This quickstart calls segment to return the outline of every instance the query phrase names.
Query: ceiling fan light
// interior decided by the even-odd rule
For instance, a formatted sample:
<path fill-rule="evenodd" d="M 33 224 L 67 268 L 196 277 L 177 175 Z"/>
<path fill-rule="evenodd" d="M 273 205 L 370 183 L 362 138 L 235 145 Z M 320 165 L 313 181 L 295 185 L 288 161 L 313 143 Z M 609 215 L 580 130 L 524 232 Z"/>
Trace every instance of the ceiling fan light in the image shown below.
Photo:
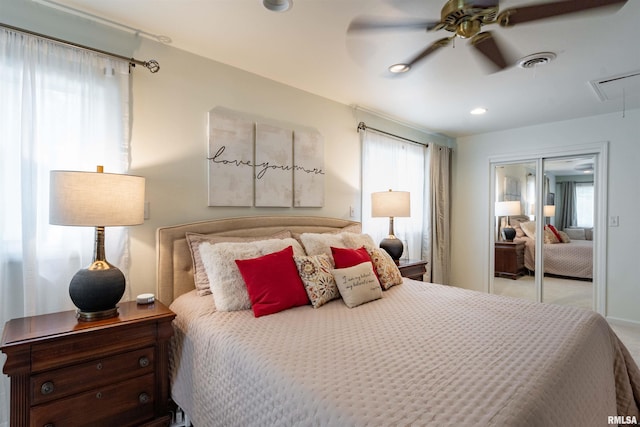
<path fill-rule="evenodd" d="M 263 0 L 263 6 L 267 9 L 271 11 L 278 12 L 284 12 L 290 9 L 293 5 L 293 0 Z"/>
<path fill-rule="evenodd" d="M 582 163 L 584 164 L 579 164 L 575 166 L 575 170 L 579 171 L 585 174 L 589 174 L 593 173 L 594 169 L 594 165 L 591 163 Z"/>
<path fill-rule="evenodd" d="M 392 73 L 404 73 L 410 70 L 411 68 L 408 64 L 404 64 L 398 63 L 400 64 L 395 64 L 389 67 L 389 71 Z"/>

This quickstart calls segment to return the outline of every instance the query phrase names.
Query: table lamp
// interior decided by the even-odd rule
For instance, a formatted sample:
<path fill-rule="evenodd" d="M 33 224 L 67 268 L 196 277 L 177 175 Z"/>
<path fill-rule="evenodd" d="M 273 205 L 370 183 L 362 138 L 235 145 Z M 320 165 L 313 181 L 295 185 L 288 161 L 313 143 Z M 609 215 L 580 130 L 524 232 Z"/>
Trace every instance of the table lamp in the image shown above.
<path fill-rule="evenodd" d="M 372 217 L 389 217 L 389 232 L 387 237 L 380 242 L 380 247 L 386 251 L 392 258 L 397 265 L 403 251 L 403 242 L 394 235 L 394 217 L 410 217 L 410 193 L 403 191 L 390 191 L 372 193 Z"/>
<path fill-rule="evenodd" d="M 509 216 L 516 215 L 520 215 L 521 211 L 520 201 L 504 201 L 500 202 L 495 202 L 495 216 L 507 216 L 507 225 L 502 228 L 502 237 L 507 241 L 513 241 L 516 235 L 515 229 L 510 226 Z"/>
<path fill-rule="evenodd" d="M 90 321 L 118 316 L 117 305 L 125 290 L 125 278 L 122 272 L 105 259 L 105 226 L 124 226 L 141 224 L 144 220 L 144 203 L 145 181 L 143 177 L 119 174 L 103 173 L 103 167 L 98 165 L 97 172 L 66 171 L 50 170 L 50 200 L 49 223 L 56 225 L 79 226 L 95 226 L 95 241 L 93 261 L 87 268 L 79 270 L 70 281 L 69 294 L 74 304 L 78 309 L 77 318 L 83 321 Z"/>

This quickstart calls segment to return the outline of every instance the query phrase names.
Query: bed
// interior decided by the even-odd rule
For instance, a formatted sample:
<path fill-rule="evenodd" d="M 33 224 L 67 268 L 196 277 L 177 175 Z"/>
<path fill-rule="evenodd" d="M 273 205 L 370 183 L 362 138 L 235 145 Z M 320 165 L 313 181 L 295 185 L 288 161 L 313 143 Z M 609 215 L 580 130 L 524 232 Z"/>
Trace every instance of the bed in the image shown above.
<path fill-rule="evenodd" d="M 592 280 L 593 276 L 593 241 L 589 240 L 571 240 L 570 242 L 558 244 L 544 244 L 543 250 L 544 258 L 544 270 L 545 274 L 570 278 L 574 278 L 584 280 Z M 515 239 L 516 242 L 520 241 L 524 242 L 525 248 L 524 260 L 525 266 L 529 271 L 535 271 L 535 240 L 527 236 L 523 236 Z"/>
<path fill-rule="evenodd" d="M 543 247 L 544 267 L 544 274 L 549 275 L 591 281 L 593 277 L 593 240 L 585 238 L 584 229 L 580 229 L 583 233 L 583 238 L 571 238 L 563 231 L 561 239 L 553 238 L 552 230 L 545 230 L 545 242 Z M 517 237 L 513 240 L 525 244 L 524 265 L 530 271 L 535 271 L 535 222 L 529 221 L 527 217 L 523 220 L 519 220 L 517 216 L 512 221 Z M 522 227 L 526 223 L 529 227 Z"/>
<path fill-rule="evenodd" d="M 431 425 L 562 426 L 608 425 L 609 416 L 640 417 L 640 373 L 627 350 L 600 315 L 587 310 L 531 302 L 407 279 L 381 293 L 383 297 L 349 309 L 340 297 L 314 309 L 307 304 L 256 318 L 250 309 L 224 312 L 217 310 L 212 295 L 200 296 L 195 288 L 191 255 L 185 233 L 194 233 L 244 239 L 259 236 L 272 236 L 281 232 L 335 235 L 358 230 L 359 224 L 342 219 L 286 216 L 224 219 L 160 228 L 157 233 L 158 267 L 158 297 L 176 313 L 171 356 L 171 389 L 173 398 L 196 426 L 336 425 Z"/>

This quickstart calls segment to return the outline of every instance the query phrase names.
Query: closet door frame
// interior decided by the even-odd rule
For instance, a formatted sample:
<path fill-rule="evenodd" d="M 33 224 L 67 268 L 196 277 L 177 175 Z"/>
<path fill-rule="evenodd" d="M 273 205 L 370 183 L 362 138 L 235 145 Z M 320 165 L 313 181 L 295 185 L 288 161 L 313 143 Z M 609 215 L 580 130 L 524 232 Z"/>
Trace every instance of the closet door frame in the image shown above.
<path fill-rule="evenodd" d="M 607 274 L 608 198 L 607 194 L 608 184 L 608 141 L 595 143 L 518 152 L 488 157 L 490 193 L 489 214 L 490 222 L 487 235 L 489 275 L 486 288 L 486 292 L 493 293 L 495 258 L 494 250 L 495 240 L 495 209 L 494 202 L 496 198 L 496 167 L 506 164 L 511 164 L 519 162 L 536 162 L 536 200 L 542 200 L 543 194 L 543 161 L 561 157 L 594 155 L 594 215 L 593 282 L 593 309 L 606 317 L 607 305 L 606 297 L 607 285 Z M 542 246 L 539 241 L 542 237 L 542 221 L 537 221 L 536 262 L 536 271 L 543 271 L 543 265 Z M 539 302 L 543 301 L 543 274 L 536 274 L 535 280 L 536 286 L 536 295 Z M 535 209 L 535 218 L 543 218 L 543 203 L 537 203 Z"/>

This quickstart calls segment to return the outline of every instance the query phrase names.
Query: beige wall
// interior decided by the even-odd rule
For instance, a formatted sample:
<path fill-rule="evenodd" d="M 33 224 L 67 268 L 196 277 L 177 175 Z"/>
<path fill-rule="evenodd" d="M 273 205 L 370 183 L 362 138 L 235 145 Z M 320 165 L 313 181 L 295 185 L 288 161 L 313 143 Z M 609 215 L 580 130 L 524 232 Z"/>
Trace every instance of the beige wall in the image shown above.
<path fill-rule="evenodd" d="M 113 29 L 25 0 L 0 0 L 3 21 L 11 25 L 143 60 L 154 59 L 159 61 L 161 68 L 156 75 L 139 66 L 132 71 L 132 98 L 131 173 L 146 177 L 146 198 L 150 205 L 150 218 L 142 225 L 130 228 L 131 243 L 130 296 L 155 291 L 155 232 L 157 227 L 213 218 L 255 215 L 313 215 L 350 218 L 350 208 L 354 209 L 353 219 L 360 220 L 360 138 L 355 127 L 363 119 L 368 125 L 381 128 L 418 141 L 449 143 L 449 138 L 428 134 L 301 90 L 168 46 Z M 325 149 L 325 206 L 320 208 L 224 208 L 207 206 L 207 112 L 215 107 L 224 107 L 286 126 L 315 128 L 323 135 Z"/>
<path fill-rule="evenodd" d="M 342 104 L 176 49 L 148 41 L 142 41 L 136 57 L 157 59 L 161 65 L 161 71 L 153 75 L 142 69 L 135 70 L 133 78 L 133 124 L 131 162 L 131 172 L 147 178 L 147 199 L 150 204 L 150 217 L 143 225 L 130 228 L 132 251 L 131 284 L 133 296 L 143 292 L 153 292 L 155 288 L 155 231 L 157 227 L 213 218 L 254 215 L 314 215 L 360 219 L 360 137 L 356 131 L 357 123 L 362 120 L 373 126 L 380 126 L 421 141 L 433 141 L 439 138 L 377 118 Z M 325 148 L 325 204 L 323 208 L 228 208 L 207 206 L 207 114 L 210 109 L 220 106 L 291 127 L 304 126 L 316 128 L 323 135 Z M 355 211 L 350 217 L 350 208 Z"/>
<path fill-rule="evenodd" d="M 608 317 L 640 322 L 640 311 L 637 306 L 640 299 L 640 252 L 638 245 L 640 230 L 636 225 L 635 215 L 640 211 L 640 199 L 637 195 L 640 182 L 640 169 L 637 164 L 640 154 L 638 139 L 640 132 L 640 110 L 630 110 L 624 114 L 618 113 L 472 136 L 458 139 L 454 166 L 452 236 L 452 276 L 453 284 L 471 289 L 484 290 L 488 288 L 489 274 L 489 247 L 488 242 L 490 230 L 490 180 L 489 157 L 535 151 L 553 150 L 563 146 L 590 144 L 605 141 L 609 142 L 608 215 L 619 216 L 621 226 L 608 228 L 606 311 Z"/>

